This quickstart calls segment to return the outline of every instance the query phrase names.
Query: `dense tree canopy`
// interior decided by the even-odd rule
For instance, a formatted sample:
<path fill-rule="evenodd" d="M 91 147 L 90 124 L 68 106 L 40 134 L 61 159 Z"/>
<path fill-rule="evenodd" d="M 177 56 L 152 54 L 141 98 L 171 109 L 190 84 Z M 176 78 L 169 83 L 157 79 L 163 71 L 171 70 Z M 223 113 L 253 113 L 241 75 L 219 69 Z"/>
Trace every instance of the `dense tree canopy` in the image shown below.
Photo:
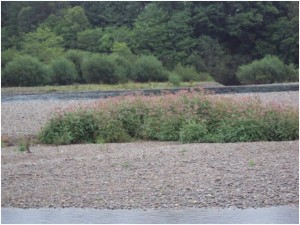
<path fill-rule="evenodd" d="M 68 51 L 73 50 L 80 50 L 95 53 L 109 54 L 118 51 L 126 51 L 136 55 L 152 55 L 158 58 L 166 69 L 172 70 L 179 63 L 188 66 L 193 66 L 200 73 L 209 73 L 215 80 L 225 84 L 239 84 L 237 73 L 238 67 L 263 58 L 267 55 L 274 55 L 286 64 L 294 64 L 293 66 L 299 68 L 299 2 L 268 2 L 263 1 L 249 2 L 245 1 L 223 2 L 188 2 L 184 1 L 176 2 L 122 2 L 118 1 L 106 2 L 88 1 L 62 2 L 23 2 L 6 1 L 1 3 L 2 9 L 1 14 L 2 54 L 6 56 L 4 60 L 13 59 L 15 55 L 29 55 L 38 59 L 43 63 L 48 65 Z"/>

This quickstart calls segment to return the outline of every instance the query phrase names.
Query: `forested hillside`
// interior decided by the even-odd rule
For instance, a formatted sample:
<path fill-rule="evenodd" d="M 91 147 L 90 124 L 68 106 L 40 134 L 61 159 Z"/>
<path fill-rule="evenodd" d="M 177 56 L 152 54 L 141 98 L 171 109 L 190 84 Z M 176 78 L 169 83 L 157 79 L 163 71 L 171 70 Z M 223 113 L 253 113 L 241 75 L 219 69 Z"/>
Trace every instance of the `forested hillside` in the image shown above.
<path fill-rule="evenodd" d="M 298 80 L 299 52 L 299 2 L 265 2 L 261 1 L 253 2 L 101 2 L 94 1 L 76 2 L 59 1 L 55 2 L 21 2 L 1 1 L 1 33 L 2 47 L 1 52 L 2 86 L 29 86 L 49 84 L 92 83 L 117 83 L 131 81 L 143 82 L 169 80 L 174 83 L 185 81 L 215 80 L 226 85 L 240 84 L 282 82 Z"/>

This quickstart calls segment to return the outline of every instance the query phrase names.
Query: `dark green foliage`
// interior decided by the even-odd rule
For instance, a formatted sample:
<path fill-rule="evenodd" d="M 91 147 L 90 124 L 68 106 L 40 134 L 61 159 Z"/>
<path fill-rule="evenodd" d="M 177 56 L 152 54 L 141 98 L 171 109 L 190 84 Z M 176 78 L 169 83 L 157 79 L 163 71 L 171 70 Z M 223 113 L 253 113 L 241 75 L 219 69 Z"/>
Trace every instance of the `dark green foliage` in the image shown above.
<path fill-rule="evenodd" d="M 52 82 L 55 84 L 62 85 L 66 85 L 74 83 L 75 80 L 77 80 L 77 76 L 78 76 L 75 65 L 71 62 L 65 58 L 60 58 L 52 62 L 51 66 L 52 70 Z"/>
<path fill-rule="evenodd" d="M 111 34 L 109 33 L 105 33 L 99 40 L 99 51 L 105 53 L 110 53 L 112 49 L 113 45 L 113 38 Z"/>
<path fill-rule="evenodd" d="M 142 138 L 151 140 L 170 141 L 177 141 L 179 138 L 179 130 L 181 126 L 182 122 L 182 118 L 176 116 L 174 117 L 167 117 L 166 115 L 162 115 L 156 114 L 157 115 L 146 116 L 144 120 L 144 122 L 142 126 Z"/>
<path fill-rule="evenodd" d="M 206 142 L 207 140 L 208 130 L 207 125 L 203 122 L 201 121 L 197 122 L 193 120 L 191 121 L 189 121 L 181 127 L 180 132 L 180 136 L 179 140 L 184 143 L 197 142 Z"/>
<path fill-rule="evenodd" d="M 169 117 L 163 116 L 162 120 L 160 126 L 159 124 L 160 129 L 157 135 L 158 140 L 163 141 L 177 141 L 179 138 L 179 130 L 182 124 L 182 118 L 174 116 L 175 117 Z"/>
<path fill-rule="evenodd" d="M 236 69 L 232 62 L 233 60 L 227 52 L 225 48 L 220 44 L 218 40 L 206 35 L 202 35 L 197 38 L 197 42 L 195 43 L 193 53 L 187 57 L 187 63 L 193 65 L 197 71 L 209 73 L 213 78 L 215 80 L 223 84 L 233 84 L 237 83 L 234 73 L 235 73 Z"/>
<path fill-rule="evenodd" d="M 295 121 L 293 115 L 289 114 L 289 112 L 284 113 L 279 111 L 269 111 L 262 119 L 262 121 L 264 129 L 264 133 L 266 136 L 268 141 L 292 140 L 298 139 L 299 135 L 299 121 Z"/>
<path fill-rule="evenodd" d="M 114 65 L 114 70 L 113 75 L 116 79 L 118 83 L 124 83 L 128 81 L 131 76 L 132 72 L 132 61 L 129 60 L 134 58 L 131 56 L 133 55 L 120 55 L 115 53 L 110 55 L 110 61 L 111 59 Z"/>
<path fill-rule="evenodd" d="M 166 81 L 167 79 L 167 74 L 163 67 L 161 62 L 155 57 L 151 55 L 143 55 L 139 57 L 138 58 L 133 65 L 132 71 L 132 75 L 131 79 L 135 81 L 141 82 L 156 81 Z"/>
<path fill-rule="evenodd" d="M 103 55 L 95 54 L 88 58 L 85 58 L 82 65 L 83 76 L 87 83 L 104 83 L 113 84 L 118 82 L 118 80 L 114 73 L 115 69 L 115 65 L 112 59 L 108 56 L 107 55 Z"/>
<path fill-rule="evenodd" d="M 99 125 L 98 136 L 96 137 L 96 141 L 111 143 L 112 142 L 127 142 L 131 140 L 131 138 L 127 131 L 123 126 L 123 125 L 122 121 L 117 118 L 103 116 L 105 117 L 98 117 L 98 127 Z"/>
<path fill-rule="evenodd" d="M 49 69 L 37 59 L 27 55 L 23 55 L 16 58 L 8 63 L 7 64 L 2 75 L 2 83 L 8 86 L 32 86 L 43 85 L 48 84 L 50 80 L 49 77 Z"/>
<path fill-rule="evenodd" d="M 134 42 L 133 45 L 136 51 L 136 52 L 145 54 L 153 54 L 158 57 L 167 68 L 171 68 L 179 62 L 185 59 L 190 53 L 189 51 L 193 48 L 192 31 L 191 27 L 189 25 L 191 18 L 189 10 L 185 6 L 183 2 L 175 2 L 177 3 L 170 2 L 162 4 L 152 2 L 145 7 L 145 9 L 140 14 L 137 19 L 133 31 Z"/>
<path fill-rule="evenodd" d="M 90 22 L 94 26 L 104 27 L 113 25 L 120 26 L 125 25 L 131 28 L 137 16 L 143 11 L 144 7 L 149 2 L 141 1 L 116 1 L 118 2 L 110 1 L 103 2 L 101 1 L 97 1 L 93 2 L 89 1 L 84 1 L 81 3 L 84 8 L 87 16 Z"/>
<path fill-rule="evenodd" d="M 236 142 L 257 141 L 266 141 L 267 139 L 264 130 L 260 121 L 253 119 L 238 119 L 234 120 L 225 120 L 221 122 L 217 129 L 217 136 L 220 137 L 220 142 Z"/>
<path fill-rule="evenodd" d="M 133 55 L 130 49 L 125 42 L 116 42 L 113 44 L 112 51 L 112 52 L 121 56 L 127 57 L 125 56 L 129 57 Z"/>
<path fill-rule="evenodd" d="M 101 49 L 99 47 L 101 38 L 104 34 L 102 30 L 103 29 L 97 28 L 95 29 L 87 29 L 78 33 L 77 38 L 78 38 L 77 43 L 77 45 L 78 49 L 79 49 L 92 52 L 97 52 Z"/>
<path fill-rule="evenodd" d="M 129 60 L 134 68 L 135 61 L 134 57 L 139 58 L 143 55 L 153 55 L 170 71 L 179 63 L 187 67 L 194 66 L 200 76 L 196 77 L 201 81 L 211 77 L 201 76 L 201 73 L 208 74 L 216 81 L 226 85 L 233 85 L 240 84 L 237 74 L 238 67 L 260 59 L 268 55 L 276 56 L 287 65 L 295 65 L 286 67 L 286 73 L 291 77 L 283 81 L 294 80 L 294 72 L 299 66 L 299 2 L 288 1 L 284 2 L 270 2 L 266 1 L 246 2 L 204 2 L 200 1 L 188 2 L 47 2 L 20 2 L 8 1 L 2 3 L 1 22 L 1 37 L 2 51 L 9 49 L 15 49 L 20 55 L 27 54 L 37 58 L 42 62 L 46 64 L 62 56 L 65 50 L 74 49 L 79 49 L 95 53 L 109 54 L 114 53 L 121 55 L 127 54 L 125 58 Z M 127 80 L 148 81 L 159 81 L 168 79 L 168 75 L 142 74 L 137 67 L 127 76 L 127 70 L 122 65 L 117 72 L 117 79 L 102 81 L 108 83 L 123 82 Z M 78 82 L 84 82 L 80 69 L 75 62 L 79 77 Z M 128 57 L 128 53 L 132 53 L 133 57 Z M 191 80 L 188 76 L 182 80 Z M 269 77 L 266 82 L 273 79 Z"/>
<path fill-rule="evenodd" d="M 64 55 L 64 57 L 70 61 L 74 64 L 78 75 L 75 81 L 76 82 L 80 83 L 84 83 L 85 81 L 83 77 L 82 66 L 83 59 L 86 57 L 89 57 L 90 54 L 91 53 L 78 50 L 68 50 Z"/>
<path fill-rule="evenodd" d="M 139 113 L 141 109 L 139 109 L 132 107 L 131 109 L 130 105 L 128 105 L 118 111 L 118 119 L 121 123 L 123 125 L 121 125 L 129 136 L 135 138 L 140 136 L 141 128 L 144 119 L 142 115 L 139 114 Z"/>
<path fill-rule="evenodd" d="M 64 41 L 62 37 L 57 35 L 48 28 L 46 27 L 38 27 L 37 31 L 26 33 L 28 34 L 24 35 L 23 40 L 21 43 L 21 48 L 22 52 L 38 58 L 41 61 L 47 64 L 51 62 L 51 60 L 55 59 L 63 54 L 63 50 L 62 46 L 63 42 Z"/>
<path fill-rule="evenodd" d="M 1 52 L 1 65 L 2 69 L 1 67 L 2 71 L 4 68 L 7 64 L 7 63 L 11 61 L 19 56 L 20 56 L 20 52 L 16 51 L 18 50 L 12 49 L 8 49 Z"/>
<path fill-rule="evenodd" d="M 290 82 L 298 82 L 299 80 L 299 68 L 295 68 L 297 67 L 293 64 L 288 64 L 290 65 L 284 65 L 285 81 Z"/>
<path fill-rule="evenodd" d="M 64 39 L 64 44 L 65 48 L 69 49 L 70 48 L 76 48 L 77 46 L 77 34 L 85 30 L 89 27 L 89 22 L 85 14 L 85 12 L 83 8 L 79 6 L 74 6 L 76 7 L 71 8 L 66 11 L 57 31 Z"/>
<path fill-rule="evenodd" d="M 260 60 L 256 60 L 249 64 L 240 66 L 237 72 L 238 78 L 242 84 L 265 84 L 279 82 L 298 81 L 298 71 L 291 65 L 285 65 L 278 57 L 269 55 Z"/>

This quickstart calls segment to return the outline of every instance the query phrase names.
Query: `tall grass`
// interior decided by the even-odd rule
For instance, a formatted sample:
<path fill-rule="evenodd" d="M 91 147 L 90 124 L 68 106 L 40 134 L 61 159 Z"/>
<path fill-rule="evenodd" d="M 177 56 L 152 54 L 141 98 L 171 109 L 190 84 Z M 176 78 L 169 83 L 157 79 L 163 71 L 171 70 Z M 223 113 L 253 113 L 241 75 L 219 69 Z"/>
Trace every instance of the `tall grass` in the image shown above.
<path fill-rule="evenodd" d="M 298 139 L 298 124 L 299 120 L 298 115 L 298 109 L 292 108 L 286 108 L 276 104 L 271 104 L 265 105 L 253 98 L 245 98 L 237 100 L 231 99 L 227 97 L 211 95 L 205 92 L 187 91 L 182 91 L 176 94 L 166 93 L 160 96 L 144 96 L 140 95 L 122 96 L 94 102 L 83 105 L 79 109 L 75 107 L 69 108 L 63 112 L 58 113 L 44 128 L 39 136 L 42 142 L 50 144 L 64 144 L 90 142 L 123 142 L 135 140 L 150 140 L 192 142 L 231 142 L 266 141 L 276 141 L 293 140 Z"/>

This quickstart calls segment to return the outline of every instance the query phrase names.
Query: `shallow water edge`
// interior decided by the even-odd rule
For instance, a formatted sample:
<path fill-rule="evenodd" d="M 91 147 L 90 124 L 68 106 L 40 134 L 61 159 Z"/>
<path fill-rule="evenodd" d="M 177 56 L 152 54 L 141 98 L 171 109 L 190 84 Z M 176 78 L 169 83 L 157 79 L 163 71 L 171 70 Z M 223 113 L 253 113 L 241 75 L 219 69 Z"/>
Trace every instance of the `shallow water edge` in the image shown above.
<path fill-rule="evenodd" d="M 140 209 L 128 210 L 120 210 L 68 208 L 51 208 L 31 209 L 9 208 L 1 208 L 1 223 L 8 224 L 16 223 L 20 224 L 48 223 L 91 224 L 110 224 L 117 223 L 128 224 L 145 223 L 149 224 L 156 223 L 164 224 L 162 223 L 174 224 L 181 223 L 200 224 L 217 223 L 222 224 L 233 223 L 248 224 L 246 223 L 273 224 L 299 224 L 299 207 L 291 206 L 281 206 L 279 207 L 239 209 L 229 208 L 224 209 L 220 208 L 215 208 L 199 209 L 195 208 L 177 209 L 155 209 L 144 210 Z"/>
<path fill-rule="evenodd" d="M 164 89 L 153 89 L 131 90 L 125 90 L 103 91 L 89 91 L 67 92 L 39 93 L 31 94 L 2 94 L 1 98 L 1 102 L 19 102 L 30 101 L 53 100 L 63 100 L 61 101 L 70 100 L 80 100 L 104 99 L 110 97 L 114 97 L 124 95 L 136 94 L 149 95 L 159 95 L 165 92 L 175 93 L 181 91 L 188 91 L 193 89 L 197 90 L 196 88 L 166 88 Z M 251 85 L 229 86 L 224 86 L 208 87 L 203 89 L 209 91 L 217 94 L 236 93 L 242 93 L 265 92 L 274 92 L 295 91 L 299 91 L 299 83 L 284 83 L 280 84 Z M 202 90 L 201 88 L 198 90 Z"/>

